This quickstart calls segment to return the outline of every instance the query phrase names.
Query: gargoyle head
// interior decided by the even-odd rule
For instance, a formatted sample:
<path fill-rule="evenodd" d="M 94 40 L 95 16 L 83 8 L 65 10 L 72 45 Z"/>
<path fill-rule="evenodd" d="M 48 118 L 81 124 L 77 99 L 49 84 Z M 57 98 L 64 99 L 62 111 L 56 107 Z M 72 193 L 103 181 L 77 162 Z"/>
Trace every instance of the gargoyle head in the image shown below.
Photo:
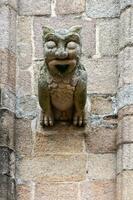
<path fill-rule="evenodd" d="M 43 27 L 43 32 L 44 50 L 45 62 L 48 68 L 49 72 L 53 75 L 65 76 L 73 73 L 75 70 L 80 58 L 81 52 L 80 34 L 81 28 L 80 26 L 74 26 L 69 29 L 54 30 L 54 29 L 47 27 Z"/>

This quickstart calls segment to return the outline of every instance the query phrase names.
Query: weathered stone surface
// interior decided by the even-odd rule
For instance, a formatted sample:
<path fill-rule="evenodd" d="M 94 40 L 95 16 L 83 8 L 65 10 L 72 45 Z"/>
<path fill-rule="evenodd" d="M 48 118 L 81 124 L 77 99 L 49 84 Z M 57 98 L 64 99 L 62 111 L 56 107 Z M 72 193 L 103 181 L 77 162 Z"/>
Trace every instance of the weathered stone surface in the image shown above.
<path fill-rule="evenodd" d="M 14 200 L 15 198 L 15 185 L 14 180 L 9 177 L 5 175 L 0 175 L 0 200 L 8 200 L 6 199 L 10 200 Z"/>
<path fill-rule="evenodd" d="M 133 155 L 132 157 L 133 153 L 133 143 L 129 144 L 125 144 L 121 145 L 118 149 L 117 156 L 117 173 L 119 173 L 123 170 L 133 170 Z"/>
<path fill-rule="evenodd" d="M 117 198 L 115 199 L 120 200 L 132 200 L 133 194 L 133 171 L 125 171 L 123 172 L 117 176 Z"/>
<path fill-rule="evenodd" d="M 81 183 L 81 200 L 108 200 L 106 199 L 111 200 L 115 200 L 116 196 L 114 195 L 116 194 L 115 181 L 113 180 L 94 180 L 92 181 L 86 181 Z"/>
<path fill-rule="evenodd" d="M 122 47 L 133 44 L 133 7 L 131 7 L 127 9 L 121 14 L 120 21 L 120 48 L 124 48 Z"/>
<path fill-rule="evenodd" d="M 18 177 L 24 180 L 35 180 L 56 181 L 77 181 L 84 180 L 86 175 L 86 155 L 84 154 L 74 154 L 54 155 L 56 154 L 50 155 L 44 154 L 44 157 L 42 158 L 27 159 L 19 160 L 17 164 L 18 168 L 17 173 L 17 177 Z"/>
<path fill-rule="evenodd" d="M 61 0 L 57 0 L 56 3 L 56 10 L 57 14 L 68 14 L 79 13 L 84 12 L 85 8 L 85 0 L 72 0 L 74 1 L 69 0 L 65 1 L 66 0 L 59 1 Z"/>
<path fill-rule="evenodd" d="M 85 58 L 87 59 L 83 59 L 83 63 L 86 68 L 88 75 L 88 92 L 89 94 L 93 93 L 102 94 L 114 94 L 116 93 L 117 85 L 117 60 L 114 58 L 109 58 L 93 59 L 89 59 Z"/>
<path fill-rule="evenodd" d="M 120 109 L 124 107 L 125 106 L 132 105 L 133 103 L 133 84 L 131 85 L 125 85 L 122 89 L 121 87 L 118 91 L 117 97 L 118 101 L 118 109 Z"/>
<path fill-rule="evenodd" d="M 113 179 L 115 178 L 116 170 L 116 159 L 115 154 L 88 154 L 88 159 L 87 172 L 88 172 L 87 176 L 89 180 L 98 180 Z"/>
<path fill-rule="evenodd" d="M 26 69 L 30 67 L 32 63 L 32 38 L 31 40 L 32 18 L 30 17 L 22 16 L 18 16 L 17 25 L 17 64 L 18 68 L 22 69 Z M 29 2 L 28 0 L 27 2 Z"/>
<path fill-rule="evenodd" d="M 117 0 L 107 0 L 109 1 L 104 0 L 98 1 L 100 0 L 87 0 L 87 13 L 88 17 L 96 18 L 100 18 L 113 17 L 119 16 L 119 1 Z"/>
<path fill-rule="evenodd" d="M 0 200 L 7 200 L 8 198 L 8 177 L 5 175 L 0 175 Z"/>
<path fill-rule="evenodd" d="M 115 99 L 115 98 L 110 96 L 94 95 L 93 95 L 90 97 L 91 101 L 91 113 L 94 114 L 99 115 L 103 115 L 112 114 L 114 111 L 114 107 L 113 109 L 114 105 L 113 106 Z"/>
<path fill-rule="evenodd" d="M 0 103 L 0 107 L 11 111 L 14 112 L 15 112 L 15 99 L 16 97 L 14 91 L 13 92 L 11 88 L 4 85 L 2 85 L 2 87 L 0 91 L 0 98 L 1 96 Z"/>
<path fill-rule="evenodd" d="M 7 146 L 13 149 L 14 147 L 14 114 L 9 111 L 5 109 L 1 109 L 0 112 L 0 146 Z"/>
<path fill-rule="evenodd" d="M 0 66 L 0 75 L 1 73 L 0 79 L 0 83 L 8 86 L 14 90 L 15 90 L 16 78 L 16 57 L 14 53 L 12 53 L 8 50 L 0 50 L 0 59 L 1 57 Z"/>
<path fill-rule="evenodd" d="M 16 152 L 19 157 L 23 156 L 30 157 L 31 157 L 32 151 L 32 146 L 33 142 L 31 129 L 31 121 L 27 119 L 16 119 L 16 127 L 15 125 L 16 133 Z"/>
<path fill-rule="evenodd" d="M 23 118 L 21 117 L 32 119 L 36 117 L 37 113 L 37 98 L 34 96 L 27 95 L 25 96 L 17 97 L 16 102 L 16 116 L 19 118 Z"/>
<path fill-rule="evenodd" d="M 120 0 L 120 8 L 123 9 L 131 5 L 132 7 L 133 3 L 133 0 Z"/>
<path fill-rule="evenodd" d="M 5 49 L 3 48 L 8 49 L 14 52 L 15 52 L 16 48 L 16 36 L 15 32 L 16 24 L 16 12 L 12 9 L 9 8 L 5 6 L 1 6 L 3 7 L 0 7 L 0 48 Z"/>
<path fill-rule="evenodd" d="M 121 119 L 125 116 L 130 115 L 132 115 L 133 111 L 133 105 L 128 105 L 130 106 L 126 106 L 120 110 L 119 110 L 118 114 L 120 120 Z"/>
<path fill-rule="evenodd" d="M 79 199 L 78 190 L 78 184 L 76 183 L 46 183 L 40 182 L 36 184 L 35 193 L 35 199 L 38 200 L 57 200 L 55 199 L 62 200 L 77 200 Z"/>
<path fill-rule="evenodd" d="M 5 175 L 9 175 L 9 157 L 10 153 L 8 148 L 6 147 L 0 147 L 0 174 L 2 175 L 7 174 Z"/>
<path fill-rule="evenodd" d="M 16 196 L 17 200 L 30 200 L 32 197 L 32 193 L 33 189 L 32 191 L 32 185 L 24 184 L 17 184 L 16 189 Z"/>
<path fill-rule="evenodd" d="M 44 154 L 49 153 L 69 153 L 79 153 L 84 151 L 84 137 L 83 135 L 79 135 L 75 132 L 76 133 L 68 132 L 67 133 L 63 130 L 59 130 L 58 134 L 52 135 L 47 136 L 42 133 L 36 133 L 35 139 L 34 150 L 34 155 L 36 158 L 40 156 L 44 157 Z"/>
<path fill-rule="evenodd" d="M 22 15 L 50 15 L 51 11 L 50 0 L 37 0 L 39 1 L 33 0 L 20 0 L 19 3 L 19 14 Z"/>
<path fill-rule="evenodd" d="M 43 40 L 42 42 L 43 29 L 42 27 L 49 25 L 49 26 L 54 28 L 56 29 L 65 28 L 69 28 L 74 25 L 82 25 L 82 30 L 81 34 L 82 38 L 82 46 L 83 54 L 88 55 L 86 56 L 91 56 L 95 54 L 95 22 L 94 20 L 88 21 L 90 20 L 83 20 L 81 19 L 64 16 L 65 17 L 57 17 L 59 18 L 53 17 L 50 19 L 42 17 L 35 17 L 34 20 L 34 26 L 35 52 L 35 58 L 38 59 L 43 59 Z"/>
<path fill-rule="evenodd" d="M 107 20 L 109 19 L 104 20 L 106 19 L 100 19 L 102 20 L 98 20 L 97 24 L 97 28 L 99 32 L 99 52 L 101 56 L 110 56 L 117 55 L 118 53 L 119 34 L 119 19 L 113 19 Z"/>
<path fill-rule="evenodd" d="M 17 10 L 17 0 L 1 0 L 0 2 L 0 6 L 5 5 L 10 5 L 13 9 Z"/>
<path fill-rule="evenodd" d="M 32 125 L 32 129 L 34 132 L 43 134 L 45 136 L 52 136 L 56 135 L 55 136 L 63 134 L 73 135 L 77 135 L 78 137 L 81 136 L 81 138 L 84 137 L 84 136 L 86 132 L 86 127 L 79 127 L 81 128 L 71 125 L 71 124 L 66 122 L 62 122 L 55 124 L 56 125 L 50 128 L 46 127 L 42 127 L 39 120 L 40 120 L 40 116 L 38 116 L 38 120 L 36 117 L 36 119 L 31 122 L 33 122 Z"/>
<path fill-rule="evenodd" d="M 38 96 L 38 80 L 40 68 L 44 63 L 44 61 L 34 61 L 33 63 L 33 67 L 34 79 L 33 83 L 34 85 L 33 84 L 34 95 Z"/>
<path fill-rule="evenodd" d="M 86 139 L 87 151 L 93 153 L 106 153 L 115 152 L 116 148 L 116 140 L 117 128 L 113 128 L 106 126 L 92 126 L 94 127 L 89 127 L 87 132 L 88 132 Z"/>
<path fill-rule="evenodd" d="M 117 142 L 117 144 L 126 143 L 133 142 L 133 116 L 126 116 L 120 120 L 118 126 Z"/>
<path fill-rule="evenodd" d="M 122 87 L 127 84 L 133 84 L 133 69 L 132 65 L 133 61 L 133 47 L 126 47 L 125 49 L 121 51 L 118 58 L 119 66 L 118 70 L 119 76 L 119 84 L 118 86 L 119 88 Z"/>
<path fill-rule="evenodd" d="M 31 79 L 31 75 L 30 71 L 24 70 L 19 70 L 17 77 L 16 86 L 17 97 L 18 96 L 31 95 L 32 93 Z"/>

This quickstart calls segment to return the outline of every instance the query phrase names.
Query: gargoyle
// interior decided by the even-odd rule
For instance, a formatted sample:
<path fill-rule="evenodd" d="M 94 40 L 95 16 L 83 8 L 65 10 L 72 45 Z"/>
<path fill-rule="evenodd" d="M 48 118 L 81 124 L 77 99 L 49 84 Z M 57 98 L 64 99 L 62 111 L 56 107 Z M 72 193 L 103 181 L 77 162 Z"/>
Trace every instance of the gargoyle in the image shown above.
<path fill-rule="evenodd" d="M 42 122 L 44 126 L 52 126 L 57 121 L 69 121 L 77 126 L 85 126 L 85 109 L 87 89 L 87 75 L 86 71 L 84 67 L 80 62 L 81 50 L 81 45 L 80 36 L 81 26 L 74 26 L 69 29 L 54 30 L 54 29 L 46 27 L 43 28 L 44 56 L 44 63 L 40 70 L 40 73 L 38 83 L 38 87 L 39 103 L 42 109 Z"/>

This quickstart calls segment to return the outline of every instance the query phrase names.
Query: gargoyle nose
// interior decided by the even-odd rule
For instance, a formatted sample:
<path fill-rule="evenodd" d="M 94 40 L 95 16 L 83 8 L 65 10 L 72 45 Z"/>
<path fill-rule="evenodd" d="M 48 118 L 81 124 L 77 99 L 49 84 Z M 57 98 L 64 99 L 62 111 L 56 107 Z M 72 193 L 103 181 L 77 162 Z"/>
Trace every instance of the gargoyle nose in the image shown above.
<path fill-rule="evenodd" d="M 55 54 L 57 58 L 62 59 L 64 59 L 68 57 L 68 52 L 63 49 L 59 49 L 61 50 L 57 50 Z"/>

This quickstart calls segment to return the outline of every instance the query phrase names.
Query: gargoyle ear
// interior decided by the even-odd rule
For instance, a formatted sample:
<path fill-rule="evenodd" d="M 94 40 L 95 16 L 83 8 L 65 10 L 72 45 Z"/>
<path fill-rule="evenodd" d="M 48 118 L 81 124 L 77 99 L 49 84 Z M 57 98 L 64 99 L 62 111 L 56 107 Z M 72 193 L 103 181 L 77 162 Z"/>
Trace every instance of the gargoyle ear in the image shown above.
<path fill-rule="evenodd" d="M 81 32 L 82 26 L 77 26 L 79 25 L 75 26 L 74 26 L 69 29 L 72 33 L 73 32 L 80 34 Z"/>
<path fill-rule="evenodd" d="M 43 35 L 45 36 L 50 33 L 54 33 L 55 32 L 54 29 L 53 29 L 50 27 L 43 27 Z"/>

